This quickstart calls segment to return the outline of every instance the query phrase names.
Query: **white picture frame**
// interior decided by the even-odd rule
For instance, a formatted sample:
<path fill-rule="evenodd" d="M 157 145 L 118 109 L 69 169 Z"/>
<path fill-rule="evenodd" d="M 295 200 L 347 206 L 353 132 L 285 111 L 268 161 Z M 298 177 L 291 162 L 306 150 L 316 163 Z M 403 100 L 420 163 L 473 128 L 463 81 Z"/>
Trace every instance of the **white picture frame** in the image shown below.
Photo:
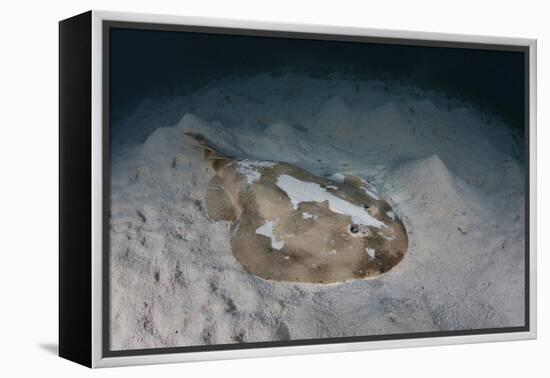
<path fill-rule="evenodd" d="M 91 316 L 90 333 L 88 340 L 88 328 L 69 329 L 64 323 L 60 325 L 64 334 L 60 339 L 60 355 L 94 368 L 167 363 L 304 354 L 444 345 L 536 339 L 536 254 L 537 248 L 536 225 L 537 221 L 536 144 L 536 71 L 537 53 L 536 40 L 530 39 L 402 31 L 298 24 L 270 23 L 252 21 L 99 11 L 86 12 L 85 24 L 90 26 L 90 65 L 91 69 L 90 94 L 91 130 L 90 134 L 91 230 L 82 230 L 82 236 L 89 236 L 89 266 L 91 278 L 89 295 Z M 525 236 L 528 241 L 528 312 L 528 326 L 522 331 L 475 334 L 464 334 L 432 337 L 414 337 L 399 339 L 362 341 L 338 343 L 268 347 L 234 348 L 223 350 L 147 353 L 131 355 L 112 355 L 105 352 L 105 320 L 104 297 L 107 293 L 104 278 L 105 263 L 104 259 L 105 221 L 104 197 L 105 163 L 104 144 L 107 137 L 104 133 L 105 111 L 104 85 L 105 39 L 106 25 L 111 22 L 150 25 L 153 30 L 159 25 L 164 25 L 169 30 L 177 30 L 180 26 L 193 27 L 244 30 L 255 36 L 260 30 L 270 35 L 280 33 L 297 33 L 311 35 L 333 36 L 337 39 L 344 37 L 419 42 L 432 46 L 459 44 L 463 46 L 489 45 L 503 48 L 512 47 L 524 49 L 528 63 L 528 144 L 529 148 L 528 175 L 529 190 L 528 195 L 528 224 L 529 234 Z M 83 343 L 90 343 L 85 353 L 89 358 L 74 357 L 64 346 L 63 340 L 70 339 L 69 334 L 80 337 Z M 61 304 L 65 312 L 64 319 L 74 317 L 73 313 Z M 66 279 L 61 286 L 70 284 Z M 75 197 L 70 201 L 82 201 Z M 87 333 L 83 338 L 81 332 Z M 71 266 L 68 260 L 67 267 Z"/>

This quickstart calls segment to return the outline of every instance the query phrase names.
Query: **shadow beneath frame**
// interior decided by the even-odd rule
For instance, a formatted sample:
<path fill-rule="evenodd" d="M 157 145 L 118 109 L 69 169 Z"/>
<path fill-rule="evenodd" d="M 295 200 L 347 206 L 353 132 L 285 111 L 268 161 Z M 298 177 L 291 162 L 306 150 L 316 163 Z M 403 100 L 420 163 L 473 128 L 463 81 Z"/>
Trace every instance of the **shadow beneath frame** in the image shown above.
<path fill-rule="evenodd" d="M 41 349 L 47 352 L 56 356 L 58 355 L 59 349 L 58 344 L 56 343 L 41 343 L 37 346 Z"/>

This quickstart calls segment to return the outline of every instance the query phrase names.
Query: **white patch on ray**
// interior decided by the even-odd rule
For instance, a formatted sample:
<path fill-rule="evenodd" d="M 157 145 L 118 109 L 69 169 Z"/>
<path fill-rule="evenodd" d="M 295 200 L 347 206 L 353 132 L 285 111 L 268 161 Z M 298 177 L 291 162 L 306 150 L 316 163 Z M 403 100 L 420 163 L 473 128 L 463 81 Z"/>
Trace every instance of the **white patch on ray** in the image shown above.
<path fill-rule="evenodd" d="M 311 214 L 307 212 L 303 212 L 302 215 L 303 219 L 315 219 L 316 217 L 316 216 Z"/>
<path fill-rule="evenodd" d="M 373 258 L 373 260 L 376 256 L 376 251 L 372 248 L 367 248 L 365 249 L 370 258 Z"/>
<path fill-rule="evenodd" d="M 286 192 L 290 199 L 292 205 L 296 210 L 301 202 L 323 202 L 327 201 L 331 211 L 350 217 L 353 223 L 378 228 L 386 227 L 384 223 L 376 219 L 366 212 L 363 207 L 357 206 L 334 195 L 328 192 L 318 184 L 316 183 L 302 181 L 294 177 L 287 175 L 280 175 L 277 179 L 277 185 Z"/>
<path fill-rule="evenodd" d="M 367 186 L 362 186 L 361 188 L 370 196 L 377 200 L 380 200 L 380 196 L 378 192 L 373 185 L 363 180 L 360 180 Z"/>
<path fill-rule="evenodd" d="M 273 167 L 277 163 L 269 161 L 247 160 L 243 160 L 238 162 L 239 166 L 238 171 L 247 178 L 248 185 L 253 183 L 261 178 L 261 174 L 259 168 Z"/>
<path fill-rule="evenodd" d="M 255 231 L 255 233 L 260 235 L 265 236 L 271 239 L 271 247 L 274 249 L 279 250 L 283 248 L 285 244 L 285 242 L 276 238 L 273 231 L 275 226 L 276 226 L 276 223 L 272 221 L 266 220 L 264 224 Z"/>
<path fill-rule="evenodd" d="M 382 233 L 379 232 L 378 235 L 379 235 L 385 239 L 388 240 L 395 240 L 395 237 L 391 236 L 387 236 Z"/>

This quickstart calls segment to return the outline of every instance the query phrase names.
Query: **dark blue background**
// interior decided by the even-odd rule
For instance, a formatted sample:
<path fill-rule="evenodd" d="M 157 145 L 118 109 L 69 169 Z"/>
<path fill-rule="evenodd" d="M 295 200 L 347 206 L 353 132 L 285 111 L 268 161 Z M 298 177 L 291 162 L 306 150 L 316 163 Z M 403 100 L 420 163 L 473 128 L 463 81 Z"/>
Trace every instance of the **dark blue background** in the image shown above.
<path fill-rule="evenodd" d="M 350 73 L 360 79 L 372 78 L 395 79 L 410 82 L 422 88 L 442 91 L 453 97 L 459 98 L 503 117 L 513 127 L 523 131 L 525 106 L 524 89 L 524 52 L 437 47 L 427 47 L 351 42 L 311 40 L 288 38 L 226 35 L 204 33 L 110 28 L 110 79 L 111 111 L 131 108 L 146 96 L 161 95 L 177 95 L 210 81 L 230 75 L 263 72 L 283 74 L 285 67 L 317 77 L 323 77 L 328 73 L 336 71 Z"/>

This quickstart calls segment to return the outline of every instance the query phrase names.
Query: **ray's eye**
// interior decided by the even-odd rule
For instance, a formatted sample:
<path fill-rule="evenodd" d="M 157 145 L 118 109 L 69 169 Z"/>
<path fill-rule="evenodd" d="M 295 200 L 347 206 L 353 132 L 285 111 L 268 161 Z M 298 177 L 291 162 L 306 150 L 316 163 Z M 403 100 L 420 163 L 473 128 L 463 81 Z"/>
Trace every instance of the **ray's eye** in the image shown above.
<path fill-rule="evenodd" d="M 350 232 L 354 234 L 358 233 L 359 231 L 359 226 L 356 224 L 351 224 L 350 227 Z"/>
<path fill-rule="evenodd" d="M 367 204 L 364 204 L 364 209 L 367 210 L 371 207 Z"/>

